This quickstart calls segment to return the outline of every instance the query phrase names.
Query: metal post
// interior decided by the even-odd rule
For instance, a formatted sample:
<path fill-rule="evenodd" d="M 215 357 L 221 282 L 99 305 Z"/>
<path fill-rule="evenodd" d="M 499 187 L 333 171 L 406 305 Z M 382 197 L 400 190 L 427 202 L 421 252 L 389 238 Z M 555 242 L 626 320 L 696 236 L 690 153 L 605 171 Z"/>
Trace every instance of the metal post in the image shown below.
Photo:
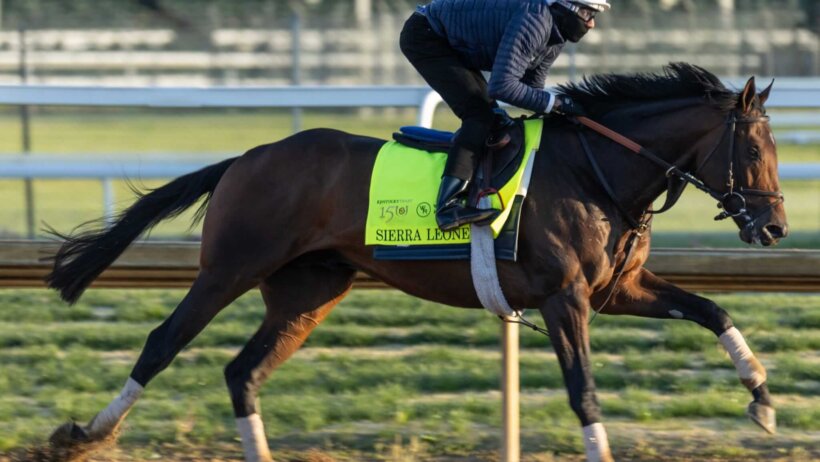
<path fill-rule="evenodd" d="M 372 9 L 371 0 L 355 0 L 355 6 L 354 6 L 356 21 L 358 26 L 362 26 L 367 25 L 370 23 L 372 13 Z"/>
<path fill-rule="evenodd" d="M 568 77 L 570 82 L 575 82 L 577 79 L 577 44 L 571 43 L 569 47 L 568 60 L 569 60 L 568 73 Z"/>
<path fill-rule="evenodd" d="M 115 206 L 114 204 L 115 200 L 113 186 L 111 178 L 105 177 L 101 179 L 103 191 L 104 220 L 107 226 L 109 226 L 113 223 L 115 215 Z"/>
<path fill-rule="evenodd" d="M 725 30 L 730 31 L 734 31 L 735 27 L 735 0 L 718 0 L 718 7 L 720 11 L 720 19 L 721 25 Z"/>
<path fill-rule="evenodd" d="M 732 33 L 740 33 L 741 31 L 735 28 L 735 0 L 718 0 L 718 5 L 720 17 L 720 25 L 723 30 Z M 730 65 L 726 67 L 725 74 L 735 76 L 740 74 L 740 69 L 745 61 L 746 54 L 742 51 L 744 47 L 741 43 L 739 55 L 740 65 Z M 699 48 L 690 47 L 690 51 L 691 55 L 696 62 Z"/>
<path fill-rule="evenodd" d="M 33 182 L 31 177 L 24 178 L 24 197 L 26 213 L 26 234 L 29 239 L 34 239 L 35 235 L 35 220 L 34 201 Z M 23 155 L 30 155 L 31 149 L 30 118 L 29 107 L 26 105 L 20 105 L 21 132 L 21 142 Z M 19 48 L 19 75 L 21 84 L 26 85 L 28 76 L 27 59 L 26 31 L 23 26 L 18 30 Z"/>
<path fill-rule="evenodd" d="M 434 115 L 437 107 L 443 100 L 437 92 L 431 90 L 425 97 L 418 109 L 417 125 L 428 128 L 432 128 Z"/>
<path fill-rule="evenodd" d="M 300 56 L 301 40 L 301 17 L 299 11 L 294 11 L 291 19 L 292 49 L 292 85 L 301 85 Z M 293 133 L 299 132 L 302 128 L 302 108 L 294 107 L 292 110 L 292 129 Z"/>
<path fill-rule="evenodd" d="M 503 421 L 502 450 L 501 458 L 502 462 L 519 462 L 520 456 L 519 383 L 519 329 L 518 324 L 505 321 L 502 325 L 502 406 Z"/>

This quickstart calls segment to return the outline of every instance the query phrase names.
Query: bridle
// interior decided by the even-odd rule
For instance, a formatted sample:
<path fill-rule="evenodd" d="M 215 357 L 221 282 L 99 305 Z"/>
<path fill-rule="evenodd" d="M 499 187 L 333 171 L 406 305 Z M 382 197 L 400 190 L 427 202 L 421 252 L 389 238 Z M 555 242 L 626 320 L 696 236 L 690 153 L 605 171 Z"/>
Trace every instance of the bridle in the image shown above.
<path fill-rule="evenodd" d="M 670 209 L 680 197 L 686 185 L 690 184 L 709 195 L 718 201 L 718 207 L 723 210 L 716 216 L 715 220 L 733 218 L 741 222 L 745 228 L 751 227 L 764 213 L 784 201 L 784 197 L 781 191 L 768 191 L 746 188 L 736 184 L 735 164 L 739 164 L 735 146 L 737 125 L 768 122 L 769 116 L 745 117 L 738 118 L 734 110 L 727 117 L 725 129 L 715 145 L 693 173 L 683 171 L 677 166 L 666 161 L 637 143 L 586 117 L 580 116 L 574 118 L 577 122 L 604 136 L 649 160 L 664 169 L 668 182 L 666 203 L 659 210 L 646 210 L 643 216 L 662 213 Z M 713 157 L 725 140 L 727 133 L 730 133 L 727 155 L 727 191 L 723 192 L 711 188 L 696 176 L 702 167 Z M 610 197 L 626 217 L 633 229 L 645 230 L 648 220 L 643 217 L 640 221 L 631 216 L 619 202 L 592 154 L 583 132 L 579 129 L 578 133 L 583 147 L 602 185 Z M 770 201 L 768 207 L 762 209 L 752 216 L 747 207 L 747 196 L 774 197 L 776 201 Z"/>
<path fill-rule="evenodd" d="M 751 227 L 759 217 L 772 208 L 784 201 L 784 197 L 781 191 L 766 191 L 748 188 L 738 185 L 736 190 L 736 182 L 735 167 L 738 163 L 737 154 L 734 149 L 737 124 L 752 124 L 762 122 L 768 123 L 769 117 L 765 115 L 754 117 L 737 118 L 734 110 L 727 120 L 727 127 L 714 148 L 704 159 L 694 172 L 695 176 L 705 164 L 711 159 L 722 143 L 727 133 L 731 130 L 731 136 L 729 140 L 728 159 L 728 168 L 726 185 L 729 190 L 722 194 L 708 187 L 703 190 L 719 201 L 719 206 L 722 210 L 714 219 L 721 220 L 728 218 L 734 218 L 738 220 L 746 227 Z M 769 201 L 769 205 L 761 210 L 753 216 L 749 214 L 747 207 L 747 196 L 774 197 L 776 201 Z"/>

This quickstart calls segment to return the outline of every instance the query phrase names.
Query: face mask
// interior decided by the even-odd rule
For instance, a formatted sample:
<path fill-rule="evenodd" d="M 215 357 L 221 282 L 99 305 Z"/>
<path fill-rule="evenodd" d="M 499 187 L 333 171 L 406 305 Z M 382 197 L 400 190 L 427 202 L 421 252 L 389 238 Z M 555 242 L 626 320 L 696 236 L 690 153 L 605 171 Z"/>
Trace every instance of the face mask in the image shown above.
<path fill-rule="evenodd" d="M 563 37 L 567 40 L 574 43 L 579 41 L 589 31 L 589 27 L 586 25 L 585 21 L 574 13 L 559 4 L 553 4 L 550 8 L 556 26 Z"/>

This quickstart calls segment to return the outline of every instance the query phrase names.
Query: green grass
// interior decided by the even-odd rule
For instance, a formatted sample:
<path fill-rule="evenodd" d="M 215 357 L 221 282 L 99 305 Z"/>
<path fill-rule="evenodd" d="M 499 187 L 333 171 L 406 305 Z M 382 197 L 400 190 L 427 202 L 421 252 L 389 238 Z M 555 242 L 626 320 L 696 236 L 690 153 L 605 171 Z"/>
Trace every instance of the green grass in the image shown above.
<path fill-rule="evenodd" d="M 493 453 L 499 445 L 499 321 L 480 310 L 453 310 L 388 291 L 356 291 L 342 303 L 293 358 L 272 376 L 262 391 L 261 403 L 271 445 L 294 460 L 304 460 L 311 447 L 342 460 L 419 460 Z M 593 367 L 609 434 L 619 460 L 666 460 L 720 458 L 724 460 L 817 459 L 820 415 L 820 296 L 771 294 L 710 296 L 728 311 L 769 370 L 769 384 L 775 396 L 781 431 L 777 438 L 763 438 L 742 415 L 749 397 L 738 380 L 731 362 L 710 333 L 692 323 L 600 316 L 592 326 Z M 0 454 L 44 440 L 49 430 L 70 417 L 85 421 L 117 394 L 150 331 L 167 316 L 182 297 L 183 291 L 91 290 L 75 307 L 67 308 L 50 291 L 8 290 L 0 292 Z M 262 321 L 264 309 L 257 293 L 242 298 L 225 310 L 151 386 L 128 420 L 121 444 L 126 457 L 150 459 L 173 453 L 238 456 L 232 414 L 221 371 Z M 33 113 L 33 151 L 61 154 L 149 153 L 174 152 L 233 153 L 286 136 L 291 128 L 288 111 L 162 111 L 45 109 Z M 582 452 L 576 418 L 567 405 L 560 371 L 546 337 L 521 329 L 522 440 L 528 460 L 551 460 L 552 455 L 575 457 Z M 655 219 L 655 246 L 741 246 L 733 224 L 711 222 L 715 204 L 697 191 L 689 191 L 672 212 Z M 101 187 L 93 181 L 36 181 L 37 222 L 45 221 L 63 231 L 101 214 Z M 815 182 L 783 182 L 792 235 L 782 246 L 820 248 L 820 186 Z M 335 112 L 305 111 L 305 128 L 325 126 L 386 138 L 398 125 L 414 123 L 413 111 Z M 0 184 L 0 235 L 17 236 L 24 230 L 22 183 L 3 180 Z M 13 111 L 0 112 L 0 153 L 20 150 L 19 123 Z M 780 146 L 780 162 L 819 162 L 820 147 Z M 161 225 L 152 236 L 196 236 L 199 229 L 188 230 L 189 215 Z M 124 183 L 114 185 L 120 208 L 134 199 Z M 456 121 L 443 111 L 437 117 L 438 128 L 453 129 Z"/>
<path fill-rule="evenodd" d="M 499 323 L 484 311 L 450 309 L 391 291 L 355 291 L 336 309 L 296 355 L 273 374 L 261 392 L 262 411 L 271 445 L 287 454 L 303 454 L 313 447 L 342 460 L 398 460 L 397 451 L 412 460 L 432 460 L 436 457 L 493 453 L 499 445 Z M 676 460 L 678 456 L 701 458 L 721 456 L 728 460 L 762 460 L 786 453 L 818 455 L 812 441 L 820 431 L 820 355 L 820 297 L 811 295 L 729 294 L 711 297 L 729 312 L 769 371 L 769 383 L 779 411 L 780 437 L 762 440 L 742 415 L 750 397 L 738 380 L 734 368 L 712 334 L 691 323 L 627 317 L 600 316 L 592 326 L 593 368 L 605 419 L 616 453 L 629 460 Z M 0 293 L 0 453 L 44 440 L 48 429 L 71 417 L 84 421 L 107 403 L 124 383 L 149 331 L 169 314 L 184 292 L 176 290 L 92 290 L 74 307 L 65 307 L 50 291 L 7 290 Z M 231 457 L 237 457 L 233 418 L 221 371 L 260 323 L 264 310 L 258 293 L 250 293 L 222 312 L 176 361 L 153 381 L 130 416 L 120 443 L 123 452 L 147 458 L 154 452 L 224 451 Z M 521 331 L 522 438 L 527 458 L 553 452 L 570 456 L 582 452 L 575 417 L 567 404 L 560 370 L 546 338 L 528 330 Z M 682 444 L 694 439 L 704 444 Z"/>
<path fill-rule="evenodd" d="M 175 152 L 240 154 L 251 147 L 283 138 L 291 132 L 291 112 L 280 110 L 152 110 L 39 108 L 32 116 L 32 151 L 57 154 L 80 153 L 94 155 L 113 153 L 145 154 Z M 653 226 L 656 232 L 656 246 L 705 246 L 738 247 L 746 246 L 737 238 L 737 229 L 732 223 L 711 221 L 717 212 L 712 199 L 691 188 L 672 211 L 656 218 Z M 35 222 L 49 224 L 65 232 L 82 222 L 102 216 L 102 187 L 97 181 L 38 180 L 34 182 L 36 210 Z M 820 248 L 820 184 L 816 181 L 790 181 L 782 183 L 792 238 L 782 240 L 781 246 L 791 248 Z M 413 110 L 375 110 L 368 112 L 306 110 L 303 128 L 331 127 L 387 139 L 398 126 L 415 123 Z M 0 236 L 20 236 L 25 233 L 25 212 L 22 180 L 0 180 Z M 16 112 L 0 111 L 0 152 L 14 153 L 20 150 L 20 123 Z M 820 162 L 820 146 L 779 146 L 780 162 Z M 200 229 L 189 230 L 190 213 L 176 220 L 162 224 L 151 234 L 155 237 L 196 237 Z M 114 188 L 119 208 L 125 208 L 135 199 L 125 182 L 115 182 Z M 436 118 L 437 128 L 454 129 L 457 125 L 455 118 L 445 110 L 440 110 Z M 162 181 L 141 181 L 136 182 L 150 188 L 162 185 Z"/>

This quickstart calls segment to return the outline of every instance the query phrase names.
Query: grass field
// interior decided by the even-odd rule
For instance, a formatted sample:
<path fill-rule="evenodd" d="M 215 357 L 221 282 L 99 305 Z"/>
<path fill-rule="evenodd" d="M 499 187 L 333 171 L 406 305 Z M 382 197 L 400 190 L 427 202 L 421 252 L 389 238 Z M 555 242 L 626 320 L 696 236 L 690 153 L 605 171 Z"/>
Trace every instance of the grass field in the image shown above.
<path fill-rule="evenodd" d="M 32 150 L 39 153 L 100 155 L 112 153 L 150 154 L 174 152 L 240 154 L 251 147 L 283 138 L 291 131 L 290 112 L 278 110 L 260 111 L 236 110 L 144 111 L 113 109 L 42 109 L 32 114 Z M 716 211 L 713 200 L 691 188 L 675 208 L 655 221 L 656 245 L 675 246 L 743 246 L 733 225 L 727 222 L 712 222 Z M 49 224 L 64 232 L 82 222 L 99 217 L 102 213 L 102 187 L 97 181 L 70 181 L 40 180 L 35 182 L 36 222 Z M 783 184 L 792 237 L 781 242 L 784 247 L 820 247 L 820 181 L 790 181 Z M 390 110 L 366 113 L 305 111 L 303 128 L 330 127 L 387 139 L 398 126 L 414 123 L 414 111 Z M 25 234 L 25 216 L 22 180 L 0 180 L 0 236 L 15 237 Z M 20 151 L 20 123 L 16 112 L 0 112 L 0 152 L 15 153 Z M 804 146 L 784 145 L 779 148 L 781 162 L 820 162 L 820 146 Z M 181 219 L 160 225 L 151 236 L 156 238 L 198 235 L 199 229 L 188 230 L 188 215 Z M 129 205 L 135 198 L 126 184 L 120 182 L 114 185 L 119 208 Z M 443 109 L 436 117 L 437 128 L 452 129 L 456 127 L 456 120 Z M 137 185 L 158 186 L 163 182 L 141 182 L 135 178 Z"/>
<path fill-rule="evenodd" d="M 491 460 L 499 444 L 500 420 L 498 321 L 484 311 L 450 309 L 390 291 L 356 291 L 338 307 L 295 356 L 271 377 L 262 392 L 261 405 L 270 443 L 290 460 Z M 738 380 L 731 362 L 710 333 L 691 323 L 602 316 L 591 326 L 594 372 L 611 441 L 618 460 L 817 460 L 820 450 L 820 296 L 759 294 L 713 296 L 731 315 L 769 371 L 769 382 L 779 414 L 779 434 L 768 437 L 742 415 L 750 397 Z M 149 331 L 167 315 L 183 295 L 181 291 L 92 290 L 75 308 L 64 307 L 49 291 L 9 290 L 0 293 L 0 453 L 12 454 L 26 445 L 43 441 L 56 425 L 72 417 L 85 421 L 111 399 L 123 384 Z M 225 310 L 173 365 L 156 379 L 130 415 L 118 449 L 99 460 L 166 460 L 235 459 L 240 456 L 222 370 L 262 319 L 263 309 L 258 293 L 250 293 Z M 526 461 L 577 460 L 582 451 L 577 421 L 567 404 L 561 374 L 546 337 L 521 330 L 522 439 Z"/>
<path fill-rule="evenodd" d="M 262 393 L 261 404 L 269 438 L 283 460 L 494 461 L 500 432 L 498 321 L 485 312 L 449 309 L 389 291 L 356 291 L 342 303 L 299 352 L 269 380 Z M 737 378 L 730 361 L 711 334 L 693 324 L 600 316 L 591 329 L 595 375 L 611 441 L 618 460 L 783 460 L 820 460 L 820 296 L 739 294 L 714 296 L 731 314 L 767 368 L 779 415 L 780 434 L 769 437 L 742 416 L 749 397 Z M 93 290 L 76 307 L 68 308 L 46 291 L 0 290 L 0 462 L 25 446 L 43 441 L 55 426 L 71 417 L 86 421 L 119 391 L 148 334 L 184 296 L 182 291 Z M 221 370 L 256 328 L 264 313 L 260 298 L 254 292 L 227 308 L 173 365 L 153 382 L 129 419 L 119 447 L 98 460 L 232 460 L 241 457 Z M 238 154 L 253 146 L 279 139 L 290 133 L 290 114 L 282 111 L 154 111 L 45 109 L 33 113 L 32 151 L 64 154 L 200 152 Z M 578 422 L 567 404 L 559 368 L 545 337 L 522 329 L 522 438 L 525 461 L 582 460 Z M 732 223 L 713 223 L 714 203 L 695 191 L 689 191 L 672 212 L 656 219 L 654 243 L 663 246 L 743 246 Z M 81 181 L 35 181 L 37 218 L 63 231 L 102 214 L 100 184 Z M 783 183 L 792 235 L 781 246 L 820 248 L 820 183 L 815 181 Z M 305 111 L 305 128 L 324 126 L 385 138 L 399 125 L 414 123 L 413 111 L 331 112 Z M 22 181 L 0 181 L 0 236 L 15 237 L 24 233 Z M 0 112 L 0 152 L 19 152 L 19 124 L 15 112 Z M 780 159 L 786 162 L 820 162 L 819 146 L 781 146 Z M 199 229 L 188 230 L 188 215 L 160 226 L 151 237 L 197 237 Z M 115 185 L 120 208 L 134 200 L 125 183 Z M 438 128 L 453 129 L 456 122 L 443 112 L 437 116 Z"/>

